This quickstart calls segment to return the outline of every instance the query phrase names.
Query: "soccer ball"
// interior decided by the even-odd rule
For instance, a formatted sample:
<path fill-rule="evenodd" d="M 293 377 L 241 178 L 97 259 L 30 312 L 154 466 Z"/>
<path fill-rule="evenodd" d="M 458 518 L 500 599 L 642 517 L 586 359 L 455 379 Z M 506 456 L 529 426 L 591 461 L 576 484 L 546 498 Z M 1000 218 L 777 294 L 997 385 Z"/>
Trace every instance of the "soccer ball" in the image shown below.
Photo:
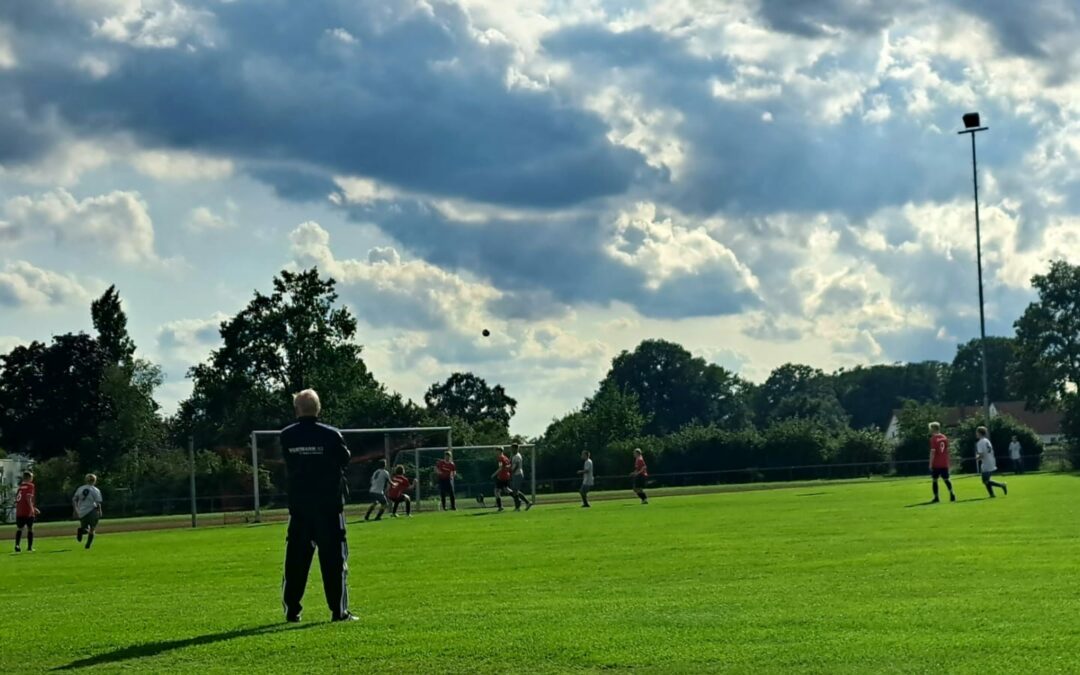
<path fill-rule="evenodd" d="M 489 337 L 490 335 L 490 331 L 486 328 L 482 330 L 482 333 L 483 337 Z"/>

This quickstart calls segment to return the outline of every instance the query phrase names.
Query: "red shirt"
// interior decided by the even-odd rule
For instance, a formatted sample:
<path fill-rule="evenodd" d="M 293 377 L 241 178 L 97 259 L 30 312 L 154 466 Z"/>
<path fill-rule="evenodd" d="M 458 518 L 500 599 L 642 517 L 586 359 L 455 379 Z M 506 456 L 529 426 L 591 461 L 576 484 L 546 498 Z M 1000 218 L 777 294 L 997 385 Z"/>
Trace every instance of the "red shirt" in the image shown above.
<path fill-rule="evenodd" d="M 935 469 L 948 469 L 950 466 L 950 460 L 949 443 L 948 438 L 943 434 L 939 433 L 933 435 L 930 440 L 930 446 L 932 453 L 931 467 Z"/>
<path fill-rule="evenodd" d="M 398 499 L 408 490 L 411 485 L 409 478 L 403 475 L 396 475 L 392 477 L 389 489 L 387 495 L 388 499 Z"/>
<path fill-rule="evenodd" d="M 639 475 L 646 477 L 648 476 L 647 466 L 643 457 L 637 457 L 635 460 L 635 471 L 639 472 Z"/>
<path fill-rule="evenodd" d="M 34 517 L 34 502 L 36 499 L 36 489 L 34 483 L 22 483 L 18 488 L 15 500 L 16 506 L 16 517 L 23 518 L 27 518 Z"/>
<path fill-rule="evenodd" d="M 438 479 L 443 480 L 447 480 L 451 479 L 454 472 L 456 472 L 456 466 L 454 462 L 443 459 L 439 459 L 436 464 L 436 471 Z"/>
<path fill-rule="evenodd" d="M 511 459 L 504 454 L 500 454 L 498 459 L 499 465 L 497 476 L 498 480 L 509 481 L 511 477 Z"/>

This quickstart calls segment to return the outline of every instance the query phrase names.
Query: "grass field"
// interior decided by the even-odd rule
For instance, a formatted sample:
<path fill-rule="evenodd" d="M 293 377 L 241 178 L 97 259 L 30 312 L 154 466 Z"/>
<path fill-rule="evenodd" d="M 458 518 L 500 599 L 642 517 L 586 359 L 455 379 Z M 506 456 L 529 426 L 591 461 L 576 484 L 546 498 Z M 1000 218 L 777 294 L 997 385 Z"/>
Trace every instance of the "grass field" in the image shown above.
<path fill-rule="evenodd" d="M 350 596 L 362 622 L 330 625 L 314 564 L 303 625 L 287 626 L 281 622 L 279 597 L 284 524 L 109 534 L 106 525 L 89 553 L 67 538 L 40 538 L 35 554 L 0 555 L 0 611 L 6 622 L 0 673 L 63 669 L 216 672 L 553 672 L 584 671 L 680 673 L 725 671 L 904 672 L 1074 672 L 1080 669 L 1080 478 L 1068 474 L 1010 477 L 1010 495 L 990 502 L 973 479 L 957 481 L 960 503 L 927 506 L 928 480 L 662 498 L 645 507 L 633 500 L 603 501 L 587 512 L 569 504 L 541 506 L 527 513 L 476 511 L 350 525 Z"/>

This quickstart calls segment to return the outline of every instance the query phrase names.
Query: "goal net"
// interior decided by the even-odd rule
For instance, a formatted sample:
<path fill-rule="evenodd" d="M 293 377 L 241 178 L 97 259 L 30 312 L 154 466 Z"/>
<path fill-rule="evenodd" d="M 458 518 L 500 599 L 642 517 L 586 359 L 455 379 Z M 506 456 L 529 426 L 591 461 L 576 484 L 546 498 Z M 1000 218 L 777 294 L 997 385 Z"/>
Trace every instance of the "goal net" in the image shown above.
<path fill-rule="evenodd" d="M 494 506 L 494 480 L 491 475 L 496 471 L 498 451 L 503 448 L 508 456 L 512 456 L 511 443 L 501 445 L 478 445 L 454 446 L 452 450 L 456 473 L 453 484 L 458 509 L 484 506 Z M 412 451 L 416 458 L 425 506 L 432 509 L 442 507 L 435 466 L 447 450 L 446 446 L 419 447 Z M 535 446 L 528 444 L 518 444 L 523 460 L 524 479 L 521 485 L 521 491 L 529 496 L 530 501 L 535 501 L 536 495 L 535 467 L 536 463 Z"/>
<path fill-rule="evenodd" d="M 408 476 L 416 478 L 421 456 L 419 449 L 441 448 L 444 452 L 452 443 L 451 427 L 409 427 L 401 428 L 340 429 L 352 456 L 346 475 L 349 492 L 347 506 L 367 503 L 371 477 L 378 465 L 378 460 L 385 459 L 391 472 L 396 464 L 404 465 Z M 282 515 L 287 507 L 286 470 L 281 447 L 279 430 L 258 430 L 251 433 L 252 492 L 250 500 L 252 519 L 258 521 L 269 515 Z M 414 498 L 423 497 L 424 484 L 418 481 Z"/>

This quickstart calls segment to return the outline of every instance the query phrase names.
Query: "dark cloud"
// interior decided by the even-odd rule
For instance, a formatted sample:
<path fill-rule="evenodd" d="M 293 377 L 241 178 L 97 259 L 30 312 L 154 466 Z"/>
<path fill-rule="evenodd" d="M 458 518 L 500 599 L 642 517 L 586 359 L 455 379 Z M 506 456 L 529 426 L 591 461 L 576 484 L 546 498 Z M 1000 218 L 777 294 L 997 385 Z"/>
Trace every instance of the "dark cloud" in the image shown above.
<path fill-rule="evenodd" d="M 540 290 L 507 292 L 489 304 L 487 309 L 495 316 L 503 319 L 533 321 L 544 319 L 564 317 L 570 313 L 570 307 L 566 304 L 555 299 L 551 292 L 545 289 Z"/>
<path fill-rule="evenodd" d="M 562 206 L 624 191 L 635 178 L 650 173 L 639 154 L 610 144 L 603 122 L 590 113 L 564 106 L 552 92 L 506 88 L 506 70 L 513 56 L 509 47 L 478 43 L 463 11 L 450 3 L 432 3 L 430 12 L 407 7 L 406 3 L 357 3 L 338 0 L 299 3 L 277 0 L 261 3 L 202 3 L 202 8 L 214 10 L 212 46 L 193 44 L 191 49 L 145 49 L 113 45 L 118 62 L 110 75 L 96 81 L 63 61 L 15 69 L 0 76 L 0 88 L 15 92 L 31 118 L 54 110 L 63 122 L 85 135 L 129 131 L 146 145 L 205 151 L 240 158 L 294 162 L 330 172 L 371 176 L 387 183 L 429 193 L 462 196 L 486 202 L 538 206 Z M 7 5 L 0 15 L 19 29 L 42 30 L 42 14 L 25 15 Z M 287 186 L 279 173 L 273 185 L 284 194 L 307 195 L 305 176 L 297 174 L 300 186 Z M 327 31 L 343 27 L 356 42 L 329 47 Z"/>
<path fill-rule="evenodd" d="M 889 26 L 898 10 L 914 3 L 902 1 L 884 5 L 864 0 L 760 0 L 760 14 L 771 27 L 781 31 L 805 37 L 818 37 L 839 30 L 848 30 L 863 33 L 877 32 Z"/>

